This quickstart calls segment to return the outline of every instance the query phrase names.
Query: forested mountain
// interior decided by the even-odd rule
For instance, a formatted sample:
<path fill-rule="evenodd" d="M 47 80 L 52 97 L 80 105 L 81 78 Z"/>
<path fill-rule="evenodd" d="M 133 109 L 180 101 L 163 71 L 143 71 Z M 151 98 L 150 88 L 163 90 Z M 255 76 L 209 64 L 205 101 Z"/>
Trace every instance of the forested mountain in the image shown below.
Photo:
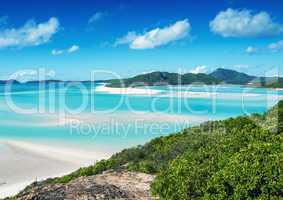
<path fill-rule="evenodd" d="M 241 73 L 234 70 L 226 69 L 222 68 L 218 68 L 213 72 L 209 75 L 222 82 L 224 82 L 230 84 L 240 84 L 244 85 L 249 83 L 256 78 L 255 76 L 251 76 L 244 73 Z"/>
<path fill-rule="evenodd" d="M 259 77 L 253 76 L 233 70 L 221 68 L 216 69 L 216 70 L 209 74 L 200 73 L 198 74 L 189 73 L 183 74 L 164 72 L 153 72 L 145 74 L 138 75 L 131 78 L 121 79 L 122 80 L 116 79 L 104 81 L 107 82 L 109 87 L 134 87 L 141 86 L 164 85 L 177 85 L 200 84 L 204 84 L 208 85 L 215 84 L 227 84 L 246 85 L 258 87 L 267 87 L 274 88 L 278 87 L 279 88 L 283 87 L 283 78 L 273 77 Z"/>
<path fill-rule="evenodd" d="M 127 87 L 131 86 L 133 87 L 138 86 L 142 86 L 163 85 L 176 85 L 181 84 L 181 85 L 197 83 L 206 84 L 216 84 L 220 82 L 216 79 L 206 74 L 193 74 L 191 73 L 183 74 L 164 72 L 151 72 L 153 73 L 149 73 L 135 76 L 134 77 L 120 80 L 117 79 L 108 81 L 110 83 L 109 86 L 114 87 L 119 87 L 123 86 Z"/>

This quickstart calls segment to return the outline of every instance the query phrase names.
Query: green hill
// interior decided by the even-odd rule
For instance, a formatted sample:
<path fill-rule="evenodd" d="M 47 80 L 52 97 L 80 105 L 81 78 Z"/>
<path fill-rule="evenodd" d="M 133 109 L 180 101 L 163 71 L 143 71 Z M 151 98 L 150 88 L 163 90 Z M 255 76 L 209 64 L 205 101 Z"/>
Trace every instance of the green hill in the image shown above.
<path fill-rule="evenodd" d="M 195 74 L 189 73 L 183 74 L 164 72 L 155 72 L 144 74 L 139 75 L 129 78 L 119 80 L 115 79 L 106 81 L 109 87 L 135 87 L 142 86 L 165 85 L 179 85 L 200 84 L 204 84 L 208 85 L 225 83 L 225 84 L 248 85 L 258 87 L 281 88 L 283 87 L 283 78 L 273 77 L 259 77 L 253 76 L 233 70 L 221 68 L 219 68 L 209 74 L 203 74 L 205 73 Z"/>
<path fill-rule="evenodd" d="M 13 84 L 17 84 L 21 83 L 15 80 L 0 80 L 0 85 L 11 84 L 11 83 Z"/>
<path fill-rule="evenodd" d="M 247 84 L 256 78 L 255 76 L 251 76 L 244 73 L 241 73 L 234 70 L 226 69 L 222 68 L 218 68 L 213 72 L 209 75 L 222 82 L 224 82 L 230 84 L 240 84 L 244 85 Z"/>
<path fill-rule="evenodd" d="M 184 74 L 182 75 L 177 73 L 161 72 L 153 72 L 151 73 L 145 74 L 134 76 L 135 77 L 120 80 L 116 80 L 118 79 L 108 81 L 109 83 L 108 87 L 120 87 L 124 86 L 126 87 L 133 86 L 131 87 L 142 86 L 163 85 L 176 85 L 181 84 L 181 85 L 198 83 L 205 84 L 216 84 L 220 82 L 216 79 L 206 74 L 194 74 L 190 73 Z"/>
<path fill-rule="evenodd" d="M 58 178 L 48 180 L 38 184 L 46 184 L 67 183 L 82 176 L 88 176 L 99 174 L 108 169 L 118 169 L 123 166 L 129 170 L 143 172 L 158 175 L 151 186 L 152 193 L 162 199 L 170 200 L 179 199 L 213 199 L 217 200 L 236 199 L 283 199 L 283 175 L 282 173 L 283 167 L 282 163 L 283 159 L 283 101 L 263 115 L 244 116 L 220 121 L 214 121 L 205 123 L 198 126 L 186 129 L 178 133 L 163 137 L 157 138 L 142 146 L 124 150 L 114 155 L 110 159 L 100 161 L 96 165 L 80 169 L 69 175 Z M 29 186 L 25 191 L 29 192 Z"/>

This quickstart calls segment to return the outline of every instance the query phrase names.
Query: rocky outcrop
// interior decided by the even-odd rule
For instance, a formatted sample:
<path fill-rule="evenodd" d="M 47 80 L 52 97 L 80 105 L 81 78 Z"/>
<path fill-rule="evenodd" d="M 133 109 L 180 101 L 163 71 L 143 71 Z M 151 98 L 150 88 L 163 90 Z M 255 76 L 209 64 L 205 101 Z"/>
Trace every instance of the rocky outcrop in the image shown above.
<path fill-rule="evenodd" d="M 152 199 L 150 195 L 150 185 L 155 176 L 142 173 L 132 172 L 123 170 L 121 171 L 107 171 L 102 174 L 93 176 L 85 177 L 81 177 L 70 182 L 66 184 L 43 185 L 39 184 L 35 184 L 25 191 L 21 192 L 15 199 L 22 200 L 87 200 L 122 199 L 128 199 L 143 200 Z"/>

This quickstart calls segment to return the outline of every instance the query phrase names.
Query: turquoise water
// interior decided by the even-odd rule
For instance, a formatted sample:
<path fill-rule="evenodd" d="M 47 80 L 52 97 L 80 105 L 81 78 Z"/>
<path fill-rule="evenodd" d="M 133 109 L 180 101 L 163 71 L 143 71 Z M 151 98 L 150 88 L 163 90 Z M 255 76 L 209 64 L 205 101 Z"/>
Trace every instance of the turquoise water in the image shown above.
<path fill-rule="evenodd" d="M 29 84 L 13 85 L 10 91 L 6 91 L 4 86 L 0 84 L 0 139 L 16 139 L 51 143 L 59 145 L 63 143 L 71 145 L 76 145 L 86 148 L 96 148 L 118 150 L 128 147 L 144 143 L 155 137 L 172 133 L 180 130 L 185 127 L 200 123 L 207 120 L 223 119 L 251 113 L 262 113 L 275 104 L 283 95 L 283 91 L 259 88 L 246 88 L 232 85 L 212 86 L 202 86 L 164 87 L 158 86 L 150 88 L 161 92 L 157 95 L 144 95 L 110 94 L 106 92 L 95 92 L 96 85 L 86 83 L 82 85 L 54 84 L 45 85 Z M 66 116 L 80 120 L 75 129 L 68 123 L 63 122 L 66 118 Z M 11 107 L 11 102 L 18 107 L 31 113 L 20 113 Z M 82 106 L 77 113 L 71 115 L 70 113 Z M 212 93 L 217 95 L 214 98 L 205 96 Z M 144 116 L 153 116 L 144 120 Z M 144 113 L 142 115 L 135 113 Z"/>

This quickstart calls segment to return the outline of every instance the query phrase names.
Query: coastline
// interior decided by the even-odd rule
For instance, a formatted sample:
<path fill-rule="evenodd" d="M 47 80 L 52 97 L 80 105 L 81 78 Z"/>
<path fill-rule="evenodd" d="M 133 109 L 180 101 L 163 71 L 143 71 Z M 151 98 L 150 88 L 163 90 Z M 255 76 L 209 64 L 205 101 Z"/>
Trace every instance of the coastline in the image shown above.
<path fill-rule="evenodd" d="M 81 167 L 93 164 L 97 161 L 103 159 L 108 158 L 110 155 L 75 149 L 72 149 L 64 147 L 54 147 L 46 145 L 38 144 L 31 142 L 25 142 L 14 140 L 0 140 L 1 149 L 0 160 L 1 164 L 0 169 L 0 176 L 3 180 L 0 180 L 0 198 L 4 198 L 16 194 L 32 182 L 65 175 L 74 171 Z"/>
<path fill-rule="evenodd" d="M 102 93 L 112 94 L 129 95 L 135 95 L 146 96 L 170 98 L 197 98 L 210 99 L 219 98 L 223 99 L 248 98 L 264 98 L 266 94 L 256 94 L 251 92 L 237 93 L 226 93 L 214 91 L 198 92 L 190 91 L 189 88 L 190 90 L 189 84 L 187 90 L 175 91 L 177 90 L 171 90 L 165 91 L 156 89 L 144 88 L 134 88 L 130 87 L 126 88 L 113 87 L 109 87 L 105 84 L 102 85 L 98 86 L 95 88 L 95 92 Z M 273 94 L 269 94 L 270 97 L 275 98 L 283 99 L 283 95 Z M 275 91 L 282 91 L 283 89 L 281 88 L 268 88 Z"/>
<path fill-rule="evenodd" d="M 112 155 L 97 151 L 81 151 L 80 148 L 76 149 L 68 148 L 63 146 L 55 147 L 51 144 L 44 145 L 31 142 L 26 142 L 14 140 L 0 140 L 0 176 L 3 180 L 0 179 L 0 199 L 17 193 L 25 187 L 36 180 L 38 181 L 49 178 L 62 176 L 70 173 L 81 167 L 91 165 L 95 163 L 95 161 L 107 158 Z M 147 123 L 148 122 L 164 122 L 169 123 L 181 121 L 187 121 L 191 123 L 197 123 L 212 120 L 205 116 L 191 116 L 175 114 L 137 111 L 137 113 L 130 114 L 122 111 L 112 114 L 104 114 L 100 115 L 84 113 L 77 116 L 68 115 L 63 118 L 56 119 L 56 116 L 48 116 L 44 122 L 40 123 L 36 122 L 33 126 L 53 127 L 61 127 L 69 125 L 85 124 L 92 125 L 108 123 L 110 119 L 115 122 L 127 124 L 131 122 Z M 112 88 L 105 86 L 98 86 L 98 92 L 104 92 L 112 94 L 135 95 L 151 95 L 154 97 L 178 97 L 201 98 L 210 98 L 219 95 L 226 98 L 233 98 L 240 97 L 240 93 L 229 93 L 195 92 L 185 91 L 164 93 L 162 90 L 135 88 Z M 249 97 L 252 99 L 260 97 L 265 94 L 245 93 L 244 97 Z M 1 143 L 7 152 L 2 155 Z M 283 95 L 278 95 L 279 99 L 283 99 Z M 7 162 L 10 155 L 12 162 Z M 16 126 L 15 121 L 11 125 Z M 25 123 L 22 125 L 30 125 Z"/>
<path fill-rule="evenodd" d="M 95 92 L 104 92 L 110 94 L 122 94 L 139 95 L 156 95 L 162 93 L 160 92 L 162 91 L 153 89 L 145 88 L 132 88 L 128 87 L 123 88 L 115 87 L 107 87 L 104 83 L 104 85 L 97 86 L 95 89 Z"/>
<path fill-rule="evenodd" d="M 11 196 L 16 194 L 35 181 L 41 181 L 49 178 L 60 177 L 75 171 L 80 168 L 92 165 L 97 161 L 109 158 L 114 153 L 113 150 L 106 152 L 105 149 L 100 151 L 91 149 L 86 151 L 79 148 L 73 148 L 62 145 L 60 146 L 52 144 L 44 144 L 35 142 L 15 140 L 13 139 L 0 139 L 0 178 L 0 199 Z M 99 115 L 99 119 L 97 115 L 86 114 L 79 117 L 81 118 L 75 118 L 72 116 L 66 118 L 66 123 L 70 123 L 70 119 L 74 119 L 81 123 L 99 123 L 108 122 L 110 118 L 121 123 L 129 123 L 129 120 L 138 121 L 141 123 L 148 123 L 152 121 L 171 122 L 183 121 L 194 122 L 194 123 L 207 121 L 209 119 L 205 117 L 187 116 L 174 115 L 174 114 L 140 112 L 135 114 L 131 114 L 129 118 L 121 117 L 121 114 L 129 116 L 128 114 L 123 112 L 110 115 Z M 56 125 L 62 125 L 61 122 Z"/>

